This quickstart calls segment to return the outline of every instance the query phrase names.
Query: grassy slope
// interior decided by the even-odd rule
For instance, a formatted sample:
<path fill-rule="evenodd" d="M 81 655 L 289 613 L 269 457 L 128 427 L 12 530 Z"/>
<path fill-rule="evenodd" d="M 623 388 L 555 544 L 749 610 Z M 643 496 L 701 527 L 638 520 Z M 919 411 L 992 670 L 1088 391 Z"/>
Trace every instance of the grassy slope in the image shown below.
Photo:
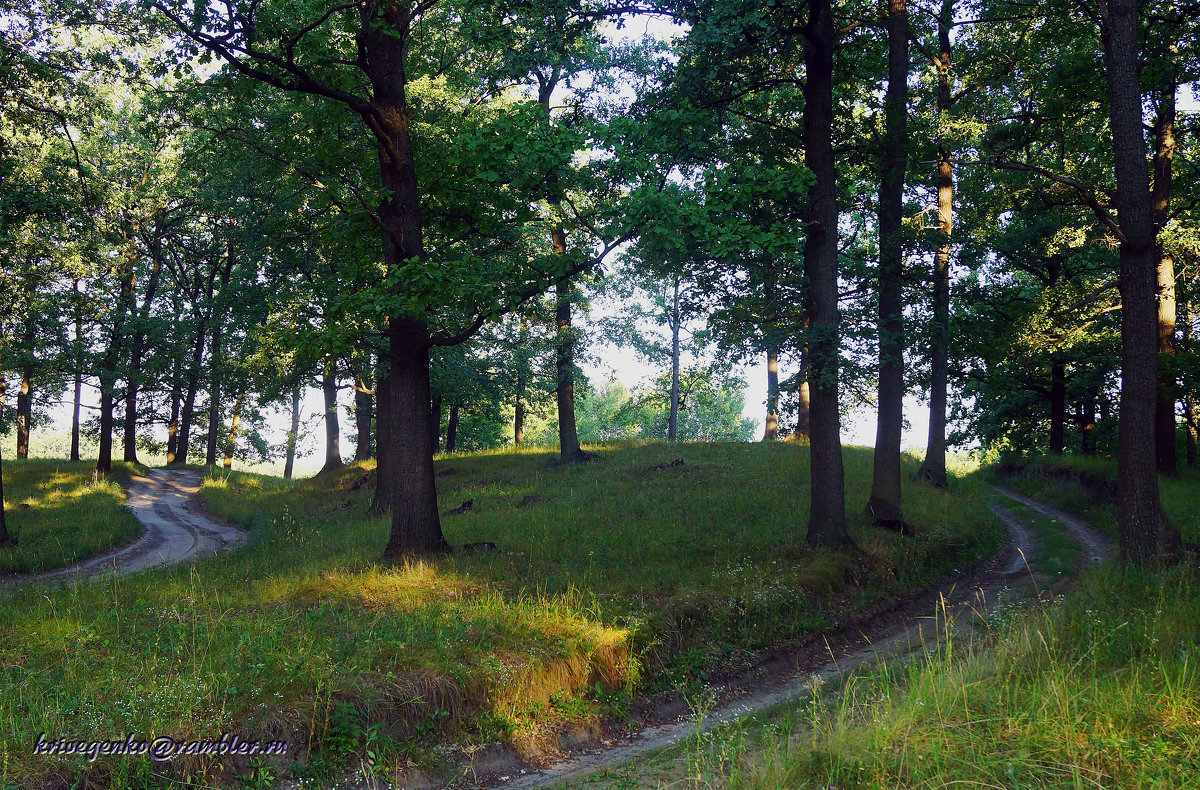
<path fill-rule="evenodd" d="M 1183 567 L 1159 574 L 1108 566 L 1086 573 L 1074 590 L 1026 610 L 1002 611 L 991 620 L 989 637 L 963 650 L 941 650 L 910 666 L 873 668 L 826 697 L 723 730 L 662 759 L 663 764 L 630 768 L 630 778 L 653 777 L 645 786 L 718 786 L 733 788 L 943 788 L 948 786 L 1046 788 L 1200 788 L 1200 685 L 1196 649 L 1200 641 L 1200 572 Z M 1031 480 L 1005 479 L 1004 483 L 1067 507 L 1084 505 L 1098 523 L 1112 523 L 1094 497 L 1042 476 Z M 1164 507 L 1187 538 L 1195 540 L 1200 519 L 1194 509 L 1195 472 L 1179 480 L 1162 480 Z M 1040 569 L 1053 575 L 1073 558 L 1052 521 L 1036 517 L 1032 523 L 1041 541 L 1053 550 Z M 1086 460 L 1075 467 L 1102 477 L 1111 464 Z M 613 781 L 578 782 L 579 787 L 616 787 Z M 1013 508 L 1023 517 L 1033 515 L 1025 509 Z"/>
<path fill-rule="evenodd" d="M 109 481 L 93 480 L 94 462 L 72 463 L 56 460 L 5 460 L 3 464 L 6 518 L 8 529 L 21 541 L 15 549 L 0 549 L 0 574 L 40 572 L 53 569 L 90 557 L 134 540 L 142 530 L 131 512 L 123 507 L 125 497 L 122 487 L 137 470 L 124 463 L 115 463 Z"/>
<path fill-rule="evenodd" d="M 848 511 L 867 560 L 798 550 L 805 513 L 806 448 L 727 444 L 605 448 L 600 462 L 579 468 L 553 468 L 546 452 L 502 453 L 439 460 L 443 510 L 472 498 L 475 511 L 443 519 L 451 543 L 493 539 L 500 550 L 384 569 L 374 564 L 386 540 L 387 522 L 366 513 L 370 489 L 349 490 L 363 469 L 292 483 L 271 477 L 216 471 L 202 491 L 212 511 L 252 530 L 251 546 L 198 564 L 46 596 L 28 590 L 0 609 L 0 689 L 0 783 L 64 765 L 28 758 L 23 749 L 41 731 L 96 738 L 122 732 L 183 735 L 213 734 L 232 728 L 248 736 L 286 738 L 295 752 L 314 746 L 303 773 L 326 778 L 349 758 L 368 754 L 380 773 L 423 755 L 447 732 L 470 742 L 504 737 L 531 750 L 553 722 L 619 709 L 631 691 L 686 683 L 759 647 L 798 636 L 990 552 L 1000 533 L 970 484 L 948 494 L 914 486 L 907 516 L 925 531 L 918 541 L 873 531 L 862 514 L 869 484 L 869 451 L 847 451 Z M 147 775 L 145 762 L 101 759 L 92 770 L 114 785 Z M 654 472 L 648 467 L 678 457 L 686 465 Z M 538 494 L 541 500 L 521 507 L 526 494 Z"/>

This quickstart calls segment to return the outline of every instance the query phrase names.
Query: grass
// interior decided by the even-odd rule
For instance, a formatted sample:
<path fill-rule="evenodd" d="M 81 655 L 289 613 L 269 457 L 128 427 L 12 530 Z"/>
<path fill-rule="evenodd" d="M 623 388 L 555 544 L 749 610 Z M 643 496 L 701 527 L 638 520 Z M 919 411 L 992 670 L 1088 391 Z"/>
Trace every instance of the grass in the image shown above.
<path fill-rule="evenodd" d="M 1033 608 L 1003 610 L 992 617 L 987 638 L 962 649 L 939 648 L 908 664 L 878 665 L 821 694 L 707 734 L 672 752 L 619 773 L 572 784 L 576 788 L 642 787 L 759 789 L 792 788 L 1037 788 L 1075 790 L 1086 788 L 1200 788 L 1200 685 L 1196 649 L 1200 633 L 1200 581 L 1194 569 L 1178 568 L 1161 574 L 1107 567 L 1088 572 L 1070 596 L 1048 599 Z"/>
<path fill-rule="evenodd" d="M 52 460 L 7 460 L 3 462 L 6 521 L 9 531 L 19 539 L 17 547 L 0 549 L 0 573 L 35 573 L 54 569 L 96 555 L 134 540 L 141 533 L 141 527 L 131 512 L 123 506 L 125 496 L 121 486 L 140 470 L 127 464 L 114 462 L 109 480 L 94 479 L 94 463 L 74 463 Z"/>
<path fill-rule="evenodd" d="M 370 488 L 351 489 L 369 467 L 299 481 L 211 470 L 201 493 L 212 511 L 251 530 L 249 546 L 191 566 L 143 573 L 87 587 L 7 593 L 0 617 L 0 785 L 39 786 L 51 772 L 111 787 L 158 787 L 170 780 L 231 785 L 252 768 L 192 759 L 165 766 L 130 758 L 54 761 L 28 754 L 40 732 L 83 738 L 111 738 L 124 733 L 194 737 L 225 733 L 289 741 L 291 760 L 256 769 L 329 783 L 348 765 L 385 778 L 417 763 L 432 771 L 444 745 L 504 740 L 537 755 L 557 723 L 620 714 L 634 695 L 665 688 L 692 688 L 718 671 L 746 663 L 759 648 L 802 638 L 992 552 L 1000 530 L 986 511 L 977 482 L 963 481 L 949 493 L 912 486 L 905 516 L 923 531 L 915 540 L 872 530 L 863 514 L 870 478 L 870 451 L 847 449 L 848 514 L 863 556 L 800 550 L 806 510 L 807 448 L 791 445 L 652 445 L 597 448 L 601 461 L 581 467 L 554 467 L 549 452 L 494 453 L 439 459 L 439 491 L 443 511 L 473 499 L 473 511 L 442 520 L 451 543 L 494 540 L 496 553 L 457 555 L 390 568 L 376 564 L 387 536 L 387 520 L 367 514 Z M 684 465 L 651 472 L 650 466 L 682 456 Z"/>

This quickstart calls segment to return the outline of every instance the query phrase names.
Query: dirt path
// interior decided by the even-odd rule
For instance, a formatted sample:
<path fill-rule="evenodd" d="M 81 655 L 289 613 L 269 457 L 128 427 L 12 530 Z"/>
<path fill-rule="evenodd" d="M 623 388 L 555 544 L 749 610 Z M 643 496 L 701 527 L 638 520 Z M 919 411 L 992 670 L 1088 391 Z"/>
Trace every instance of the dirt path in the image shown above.
<path fill-rule="evenodd" d="M 720 703 L 700 717 L 690 714 L 649 726 L 628 737 L 616 737 L 584 749 L 548 767 L 536 769 L 512 760 L 476 766 L 456 786 L 524 790 L 565 786 L 598 773 L 616 769 L 635 758 L 672 746 L 700 732 L 808 695 L 821 686 L 833 682 L 884 656 L 897 656 L 932 647 L 944 637 L 949 622 L 956 632 L 979 621 L 1003 602 L 1019 596 L 1033 582 L 1027 565 L 1037 548 L 1026 525 L 1004 508 L 993 506 L 1010 536 L 1006 547 L 984 569 L 971 578 L 946 585 L 868 621 L 859 628 L 824 643 L 821 648 L 793 657 L 792 665 L 764 671 L 762 676 L 727 694 Z M 997 491 L 1061 522 L 1096 562 L 1112 556 L 1109 540 L 1077 518 L 1005 488 L 995 487 Z"/>
<path fill-rule="evenodd" d="M 111 573 L 125 574 L 153 567 L 186 563 L 235 547 L 245 541 L 246 533 L 207 515 L 196 498 L 202 479 L 202 472 L 189 469 L 159 469 L 151 469 L 146 476 L 133 478 L 127 490 L 127 505 L 143 525 L 143 532 L 136 541 L 118 550 L 42 574 L 10 580 L 9 585 L 91 581 Z"/>

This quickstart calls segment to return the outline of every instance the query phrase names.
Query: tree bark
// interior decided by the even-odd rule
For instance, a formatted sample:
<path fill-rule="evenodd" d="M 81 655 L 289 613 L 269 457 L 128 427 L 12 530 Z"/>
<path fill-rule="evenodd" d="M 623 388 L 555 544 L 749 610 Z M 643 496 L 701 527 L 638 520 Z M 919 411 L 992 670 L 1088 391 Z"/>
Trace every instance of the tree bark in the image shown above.
<path fill-rule="evenodd" d="M 778 440 L 779 410 L 779 390 L 778 359 L 779 353 L 777 349 L 772 348 L 767 350 L 767 393 L 766 406 L 767 410 L 763 440 L 765 442 Z"/>
<path fill-rule="evenodd" d="M 874 455 L 872 487 L 867 507 L 877 526 L 905 532 L 901 496 L 901 450 L 904 384 L 903 377 L 904 338 L 903 333 L 903 194 L 907 161 L 908 134 L 907 119 L 909 57 L 909 35 L 905 0 L 888 0 L 887 26 L 888 34 L 888 86 L 885 99 L 885 129 L 883 137 L 883 169 L 879 195 L 878 216 L 880 239 L 879 296 L 878 308 L 879 366 L 877 432 Z"/>
<path fill-rule="evenodd" d="M 1156 289 L 1158 264 L 1142 123 L 1137 0 L 1099 0 L 1116 172 L 1118 221 L 1121 233 L 1119 286 L 1122 306 L 1122 376 L 1118 430 L 1118 518 L 1120 554 L 1127 563 L 1150 564 L 1173 561 L 1178 554 L 1179 537 L 1166 518 L 1160 502 L 1154 444 L 1157 391 L 1158 314 Z"/>
<path fill-rule="evenodd" d="M 834 24 L 829 0 L 808 0 L 809 18 L 804 32 L 807 39 L 804 58 L 807 76 L 804 87 L 803 139 L 806 165 L 816 178 L 810 191 L 803 265 L 808 282 L 807 311 L 812 326 L 808 338 L 811 370 L 810 511 L 805 543 L 810 547 L 846 548 L 854 545 L 846 530 L 843 468 L 838 397 L 839 349 L 838 276 L 838 210 L 835 159 L 832 145 Z"/>
<path fill-rule="evenodd" d="M 284 478 L 290 480 L 293 476 L 300 418 L 301 386 L 296 386 L 292 393 L 291 418 L 290 429 L 287 436 L 287 445 Z"/>
<path fill-rule="evenodd" d="M 408 319 L 391 322 L 389 349 L 389 378 L 390 394 L 388 432 L 391 437 L 388 468 L 392 491 L 392 530 L 384 555 L 385 559 L 395 559 L 407 555 L 446 551 L 449 547 L 441 530 L 436 496 L 432 441 L 429 372 L 429 331 L 423 322 Z"/>
<path fill-rule="evenodd" d="M 76 295 L 75 312 L 74 382 L 74 394 L 73 399 L 70 456 L 70 462 L 80 462 L 80 415 L 82 390 L 83 350 L 82 308 L 79 302 L 79 280 L 75 279 L 73 286 Z"/>
<path fill-rule="evenodd" d="M 1171 254 L 1161 242 L 1156 243 L 1158 303 L 1158 383 L 1155 425 L 1156 464 L 1159 472 L 1173 474 L 1177 473 L 1176 431 L 1177 384 L 1175 366 L 1176 297 L 1174 261 Z M 1176 74 L 1169 69 L 1161 87 L 1161 96 L 1154 126 L 1155 146 L 1151 208 L 1156 234 L 1167 224 L 1169 217 L 1173 161 L 1175 150 L 1174 126 L 1176 113 Z"/>
<path fill-rule="evenodd" d="M 677 442 L 680 386 L 680 336 L 681 324 L 680 291 L 681 281 L 679 276 L 674 276 L 673 281 L 673 298 L 670 319 L 670 327 L 672 332 L 671 383 L 668 429 L 668 441 Z"/>
<path fill-rule="evenodd" d="M 1188 467 L 1192 468 L 1197 466 L 1198 460 L 1198 440 L 1200 440 L 1200 427 L 1198 423 L 1196 402 L 1193 394 L 1195 381 L 1185 374 L 1184 382 L 1184 414 L 1186 430 L 1186 462 Z M 1189 305 L 1185 302 L 1182 306 L 1182 313 L 1184 317 L 1182 328 L 1183 339 L 1185 346 L 1190 347 L 1192 318 Z"/>
<path fill-rule="evenodd" d="M 1050 401 L 1050 432 L 1049 445 L 1051 453 L 1059 456 L 1063 455 L 1065 440 L 1066 405 L 1066 390 L 1065 363 L 1059 360 L 1052 361 L 1051 376 Z"/>
<path fill-rule="evenodd" d="M 34 369 L 33 364 L 34 343 L 36 338 L 35 328 L 31 318 L 26 327 L 23 347 L 27 355 L 22 368 L 22 378 L 17 397 L 17 433 L 16 456 L 18 460 L 28 459 L 32 416 L 33 384 Z"/>
<path fill-rule="evenodd" d="M 178 378 L 179 374 L 179 366 L 177 361 L 173 364 L 174 370 L 172 374 L 173 383 L 170 398 L 170 416 L 168 428 L 167 454 L 166 459 L 167 465 L 171 465 L 178 456 L 179 423 L 181 399 L 182 395 Z"/>
<path fill-rule="evenodd" d="M 8 531 L 4 505 L 3 482 L 2 449 L 0 449 L 0 547 L 13 546 L 18 543 L 17 539 Z M 1 375 L 0 377 L 0 414 L 2 414 L 6 398 L 7 383 Z"/>
<path fill-rule="evenodd" d="M 516 397 L 514 409 L 514 446 L 519 447 L 523 446 L 524 436 L 524 430 L 525 412 L 521 394 L 519 392 Z"/>
<path fill-rule="evenodd" d="M 241 416 L 244 400 L 244 393 L 239 392 L 236 397 L 231 419 L 230 429 L 227 437 L 223 462 L 223 468 L 230 469 L 232 462 L 239 430 Z"/>
<path fill-rule="evenodd" d="M 336 374 L 331 364 L 326 369 L 322 377 L 322 387 L 324 406 L 324 422 L 326 438 L 325 447 L 325 461 L 320 472 L 322 473 L 342 468 L 344 464 L 340 451 L 340 428 L 338 411 Z"/>
<path fill-rule="evenodd" d="M 156 217 L 153 235 L 147 244 L 151 259 L 151 270 L 142 306 L 137 311 L 131 346 L 129 368 L 126 390 L 123 432 L 123 461 L 137 463 L 136 445 L 137 413 L 137 395 L 140 384 L 142 360 L 145 349 L 145 324 L 148 319 L 160 277 L 162 257 L 161 241 L 162 225 L 161 216 Z"/>
<path fill-rule="evenodd" d="M 186 465 L 189 451 L 190 433 L 194 417 L 195 401 L 199 386 L 200 369 L 206 337 L 205 328 L 205 323 L 202 319 L 197 330 L 197 335 L 193 348 L 188 371 L 187 387 L 184 396 L 179 425 L 177 447 L 177 454 L 174 462 L 180 465 Z"/>
<path fill-rule="evenodd" d="M 220 399 L 221 393 L 222 339 L 222 325 L 217 321 L 213 327 L 210 358 L 210 382 L 209 393 L 210 399 L 208 417 L 208 427 L 205 464 L 212 467 L 216 464 L 218 436 L 221 423 Z"/>
<path fill-rule="evenodd" d="M 447 429 L 445 449 L 447 453 L 454 453 L 456 450 L 456 438 L 459 420 L 459 406 L 456 404 L 450 406 Z"/>
<path fill-rule="evenodd" d="M 374 398 L 367 390 L 368 379 L 366 373 L 361 373 L 356 377 L 355 398 L 355 419 L 357 435 L 355 454 L 355 461 L 363 461 L 368 460 L 373 456 L 372 427 L 374 412 Z"/>
<path fill-rule="evenodd" d="M 100 431 L 96 474 L 105 476 L 112 472 L 112 436 L 114 425 L 115 386 L 117 375 L 117 367 L 122 351 L 126 317 L 132 308 L 133 277 L 132 264 L 132 251 L 123 255 L 121 280 L 116 309 L 112 318 L 109 344 L 101 360 L 99 373 L 100 393 Z"/>
<path fill-rule="evenodd" d="M 939 141 L 938 186 L 938 230 L 940 241 L 935 255 L 932 275 L 933 297 L 933 331 L 930 348 L 931 370 L 929 427 L 926 454 L 916 477 L 934 486 L 945 487 L 948 481 L 946 470 L 946 435 L 949 365 L 950 260 L 953 217 L 953 161 L 945 141 Z M 953 105 L 952 88 L 950 31 L 953 24 L 954 0 L 943 0 L 938 27 L 939 44 L 937 106 L 940 113 L 948 112 Z"/>
<path fill-rule="evenodd" d="M 572 327 L 572 286 L 564 277 L 556 282 L 556 314 L 557 334 L 556 355 L 558 431 L 561 463 L 579 463 L 587 460 L 587 456 L 580 447 L 576 419 L 574 397 L 575 340 Z M 554 243 L 556 251 L 563 255 L 566 251 L 566 237 L 561 227 L 554 230 Z"/>
<path fill-rule="evenodd" d="M 796 424 L 793 434 L 794 438 L 806 441 L 810 440 L 811 404 L 811 388 L 809 380 L 810 363 L 807 342 L 801 344 L 800 355 L 800 369 L 797 375 L 798 379 L 797 394 L 797 417 Z"/>

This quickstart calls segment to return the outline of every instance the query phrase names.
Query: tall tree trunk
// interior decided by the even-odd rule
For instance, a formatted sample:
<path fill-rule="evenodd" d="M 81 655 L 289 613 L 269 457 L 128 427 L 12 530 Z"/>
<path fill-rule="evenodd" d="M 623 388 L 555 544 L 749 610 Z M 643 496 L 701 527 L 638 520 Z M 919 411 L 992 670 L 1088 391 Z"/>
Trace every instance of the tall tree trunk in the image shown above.
<path fill-rule="evenodd" d="M 1066 390 L 1065 363 L 1056 359 L 1052 364 L 1051 373 L 1050 404 L 1050 434 L 1049 444 L 1051 454 L 1062 456 L 1064 450 L 1065 438 L 1066 404 Z"/>
<path fill-rule="evenodd" d="M 178 360 L 173 364 L 172 387 L 170 398 L 170 416 L 168 427 L 167 455 L 166 457 L 167 465 L 173 464 L 178 456 L 179 420 L 182 393 L 180 389 Z"/>
<path fill-rule="evenodd" d="M 160 214 L 156 219 L 153 234 L 148 243 L 152 266 L 142 306 L 137 312 L 133 332 L 128 375 L 127 379 L 123 433 L 123 459 L 127 462 L 136 463 L 137 395 L 140 384 L 142 360 L 145 349 L 145 328 L 156 292 L 160 276 L 162 256 L 161 243 L 162 222 Z"/>
<path fill-rule="evenodd" d="M 556 328 L 557 332 L 556 355 L 558 433 L 560 450 L 560 463 L 579 463 L 587 460 L 587 456 L 580 447 L 577 428 L 574 398 L 575 339 L 572 326 L 572 286 L 565 277 L 556 282 Z M 565 255 L 566 236 L 561 227 L 554 230 L 555 251 Z"/>
<path fill-rule="evenodd" d="M 376 437 L 376 488 L 369 510 L 372 514 L 381 515 L 391 510 L 392 478 L 389 467 L 389 455 L 391 446 L 391 435 L 388 422 L 392 411 L 389 404 L 391 388 L 385 368 L 376 384 L 376 419 L 375 423 Z"/>
<path fill-rule="evenodd" d="M 908 142 L 907 109 L 908 100 L 909 36 L 905 0 L 888 0 L 888 85 L 885 101 L 885 126 L 878 213 L 880 244 L 878 322 L 879 366 L 877 431 L 874 455 L 872 487 L 867 507 L 877 526 L 904 532 L 901 496 L 901 450 L 904 384 L 903 377 L 904 338 L 903 333 L 903 198 Z"/>
<path fill-rule="evenodd" d="M 222 328 L 220 323 L 216 323 L 213 328 L 211 345 L 210 366 L 210 385 L 209 390 L 210 400 L 208 418 L 208 427 L 205 464 L 212 467 L 216 464 L 218 436 L 221 423 L 221 410 L 220 406 L 221 390 L 222 342 Z"/>
<path fill-rule="evenodd" d="M 525 409 L 520 391 L 516 396 L 514 410 L 514 420 L 513 424 L 514 430 L 514 446 L 519 447 L 523 445 L 524 435 Z"/>
<path fill-rule="evenodd" d="M 300 419 L 301 386 L 297 385 L 293 390 L 292 395 L 291 418 L 290 429 L 287 436 L 287 445 L 284 478 L 291 479 L 293 475 Z"/>
<path fill-rule="evenodd" d="M 803 342 L 800 348 L 800 369 L 797 375 L 797 417 L 793 437 L 807 442 L 810 438 L 811 402 L 811 386 L 809 380 L 810 363 L 807 342 Z M 807 320 L 804 324 L 807 328 Z"/>
<path fill-rule="evenodd" d="M 17 398 L 17 431 L 16 456 L 18 460 L 28 459 L 32 416 L 33 384 L 33 367 L 32 363 L 33 343 L 33 331 L 27 331 L 26 338 L 28 343 L 25 347 L 29 355 L 22 369 L 22 376 Z"/>
<path fill-rule="evenodd" d="M 324 406 L 324 421 L 326 438 L 325 447 L 325 461 L 321 469 L 321 473 L 341 468 L 345 466 L 340 451 L 340 428 L 338 411 L 336 374 L 331 365 L 326 368 L 322 378 L 322 387 Z"/>
<path fill-rule="evenodd" d="M 431 445 L 429 355 L 432 340 L 428 325 L 421 319 L 392 317 L 389 321 L 387 358 L 389 397 L 379 407 L 388 409 L 388 435 L 387 466 L 392 506 L 392 527 L 384 558 L 391 561 L 405 555 L 445 551 L 448 547 L 440 528 Z M 383 231 L 383 243 L 388 272 L 394 272 L 424 258 L 420 194 L 412 146 L 409 109 L 407 105 L 405 59 L 410 30 L 407 6 L 384 6 L 378 15 L 384 24 L 367 25 L 358 35 L 359 57 L 372 83 L 373 102 L 359 111 L 377 139 L 384 198 L 377 212 Z M 392 287 L 397 295 L 406 289 L 402 281 Z"/>
<path fill-rule="evenodd" d="M 82 308 L 79 302 L 79 281 L 77 278 L 72 285 L 75 292 L 75 346 L 73 350 L 74 360 L 74 386 L 70 454 L 70 461 L 75 462 L 80 462 L 80 415 L 82 390 L 83 346 Z"/>
<path fill-rule="evenodd" d="M 112 318 L 109 345 L 101 359 L 99 375 L 100 393 L 100 431 L 96 474 L 105 476 L 112 472 L 112 435 L 114 427 L 114 416 L 115 390 L 118 363 L 121 357 L 126 317 L 132 309 L 133 277 L 132 251 L 123 255 L 123 269 L 115 314 Z"/>
<path fill-rule="evenodd" d="M 455 404 L 450 407 L 448 420 L 445 449 L 447 453 L 454 453 L 456 450 L 456 439 L 459 420 L 459 406 Z"/>
<path fill-rule="evenodd" d="M 231 418 L 230 430 L 227 437 L 223 462 L 223 468 L 230 469 L 235 451 L 244 399 L 244 392 L 239 392 L 236 397 Z"/>
<path fill-rule="evenodd" d="M 838 210 L 835 160 L 832 142 L 834 25 L 829 0 L 808 0 L 809 17 L 806 29 L 803 135 L 805 163 L 816 179 L 810 191 L 803 265 L 808 279 L 807 311 L 811 324 L 809 339 L 811 399 L 810 474 L 810 511 L 805 544 L 811 547 L 843 548 L 854 545 L 846 530 L 844 484 L 838 396 L 839 352 L 838 274 Z"/>
<path fill-rule="evenodd" d="M 1139 56 L 1138 7 L 1136 0 L 1099 0 L 1116 172 L 1118 221 L 1121 232 L 1119 283 L 1122 307 L 1122 376 L 1118 440 L 1118 517 L 1120 554 L 1125 561 L 1137 564 L 1171 561 L 1178 555 L 1179 537 L 1166 518 L 1160 502 L 1154 444 L 1157 391 L 1158 314 L 1156 289 L 1158 264 L 1143 131 Z"/>
<path fill-rule="evenodd" d="M 4 505 L 3 482 L 2 449 L 0 449 L 0 547 L 11 546 L 16 545 L 18 541 L 7 529 L 6 517 Z M 6 399 L 6 395 L 7 383 L 0 374 L 0 415 L 2 415 Z"/>
<path fill-rule="evenodd" d="M 946 462 L 946 436 L 948 381 L 950 282 L 950 261 L 953 217 L 953 170 L 951 156 L 946 141 L 939 141 L 938 186 L 937 194 L 939 245 L 935 255 L 932 275 L 933 297 L 933 331 L 930 347 L 931 369 L 929 429 L 925 457 L 916 477 L 938 487 L 945 487 L 947 483 Z M 937 104 L 939 112 L 948 112 L 953 105 L 952 88 L 950 31 L 953 24 L 954 0 L 943 0 L 938 27 L 939 44 Z"/>
<path fill-rule="evenodd" d="M 767 391 L 766 410 L 767 408 L 763 442 L 778 440 L 779 410 L 779 390 L 778 359 L 779 353 L 777 349 L 772 348 L 767 351 Z"/>
<path fill-rule="evenodd" d="M 1170 253 L 1160 241 L 1156 244 L 1158 303 L 1158 383 L 1155 426 L 1156 463 L 1159 472 L 1173 474 L 1177 473 L 1176 440 L 1176 421 L 1177 385 L 1175 366 L 1176 299 L 1174 261 Z M 1172 67 L 1164 77 L 1154 130 L 1155 135 L 1154 176 L 1151 197 L 1151 208 L 1156 233 L 1168 223 L 1172 182 L 1173 159 L 1176 148 L 1174 129 L 1176 110 L 1176 75 Z"/>
<path fill-rule="evenodd" d="M 355 454 L 355 461 L 363 461 L 368 460 L 373 456 L 372 429 L 374 410 L 374 397 L 368 391 L 368 375 L 363 371 L 355 378 L 355 420 L 357 435 Z"/>
<path fill-rule="evenodd" d="M 679 276 L 675 276 L 673 280 L 673 297 L 670 320 L 670 325 L 672 333 L 671 384 L 668 431 L 668 439 L 672 442 L 677 441 L 678 429 L 680 378 L 680 336 L 681 324 L 680 291 L 681 282 Z"/>
<path fill-rule="evenodd" d="M 189 364 L 186 390 L 183 401 L 178 432 L 177 452 L 175 463 L 182 465 L 186 464 L 189 452 L 190 436 L 191 427 L 194 419 L 195 401 L 199 387 L 200 370 L 206 336 L 205 329 L 205 322 L 201 321 L 198 329 Z"/>
<path fill-rule="evenodd" d="M 1193 377 L 1185 373 L 1184 383 L 1184 414 L 1187 438 L 1186 451 L 1186 462 L 1188 467 L 1196 467 L 1198 462 L 1198 441 L 1200 437 L 1195 396 L 1193 395 L 1195 382 Z M 1184 303 L 1181 310 L 1184 317 L 1182 332 L 1185 347 L 1189 347 L 1192 339 L 1192 317 L 1189 305 Z"/>

